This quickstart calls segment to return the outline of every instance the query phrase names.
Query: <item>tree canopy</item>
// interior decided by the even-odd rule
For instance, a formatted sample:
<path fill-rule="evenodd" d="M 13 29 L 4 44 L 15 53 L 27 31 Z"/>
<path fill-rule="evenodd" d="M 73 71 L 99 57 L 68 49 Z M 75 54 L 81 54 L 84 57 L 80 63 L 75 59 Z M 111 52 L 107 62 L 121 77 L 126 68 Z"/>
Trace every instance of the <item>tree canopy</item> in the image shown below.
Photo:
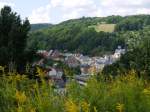
<path fill-rule="evenodd" d="M 30 29 L 30 24 L 28 20 L 29 19 L 21 20 L 21 19 L 19 15 L 18 16 L 16 12 L 13 12 L 9 6 L 3 6 L 5 7 L 1 9 L 0 14 L 0 58 L 0 65 L 6 66 L 9 65 L 10 62 L 20 66 L 24 64 L 26 60 L 26 55 L 27 53 L 25 49 L 26 49 L 26 45 L 28 36 L 28 33 Z"/>
<path fill-rule="evenodd" d="M 129 37 L 131 41 L 132 39 L 132 32 L 140 31 L 141 30 L 146 29 L 144 28 L 148 26 L 149 15 L 139 15 L 135 16 L 128 16 L 124 17 L 118 16 L 98 17 L 92 17 L 94 18 L 89 17 L 85 17 L 78 19 L 74 19 L 66 21 L 56 25 L 51 26 L 51 27 L 32 32 L 30 33 L 30 37 L 28 40 L 28 47 L 31 48 L 44 49 L 48 50 L 53 49 L 63 50 L 67 50 L 71 52 L 79 52 L 84 54 L 93 55 L 100 55 L 108 53 L 112 53 L 119 44 L 123 47 L 124 47 L 129 43 L 128 39 Z M 116 25 L 115 31 L 111 33 L 105 32 L 96 32 L 94 28 L 88 27 L 90 26 L 100 24 L 104 24 L 102 23 L 111 24 L 116 24 L 115 27 Z"/>

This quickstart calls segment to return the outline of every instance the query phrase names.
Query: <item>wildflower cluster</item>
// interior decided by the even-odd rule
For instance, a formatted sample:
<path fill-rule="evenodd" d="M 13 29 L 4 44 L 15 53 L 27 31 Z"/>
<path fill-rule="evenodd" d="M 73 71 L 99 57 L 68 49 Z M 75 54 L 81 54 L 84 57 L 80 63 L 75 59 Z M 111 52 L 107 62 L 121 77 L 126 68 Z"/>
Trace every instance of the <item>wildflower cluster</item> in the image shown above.
<path fill-rule="evenodd" d="M 1 103 L 0 110 L 3 112 L 127 112 L 150 112 L 150 84 L 149 80 L 145 80 L 140 78 L 136 76 L 136 73 L 132 71 L 129 75 L 123 76 L 117 76 L 117 77 L 105 80 L 106 78 L 101 76 L 99 79 L 93 78 L 89 79 L 86 86 L 81 86 L 75 81 L 71 82 L 66 85 L 65 93 L 61 94 L 54 88 L 52 87 L 53 81 L 45 81 L 43 77 L 44 77 L 44 72 L 40 69 L 38 69 L 38 73 L 43 83 L 37 81 L 28 79 L 25 75 L 20 75 L 16 73 L 9 73 L 9 75 L 3 75 L 4 77 L 0 79 L 0 105 Z"/>

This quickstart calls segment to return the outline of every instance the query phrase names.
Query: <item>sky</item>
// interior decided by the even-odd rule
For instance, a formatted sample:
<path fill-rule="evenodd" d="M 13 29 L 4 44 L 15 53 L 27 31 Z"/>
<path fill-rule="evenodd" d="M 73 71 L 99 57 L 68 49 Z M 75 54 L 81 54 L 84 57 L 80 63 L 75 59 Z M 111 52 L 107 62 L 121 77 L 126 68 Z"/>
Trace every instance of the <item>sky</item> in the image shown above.
<path fill-rule="evenodd" d="M 30 23 L 49 23 L 56 24 L 66 20 L 78 18 L 83 17 L 103 17 L 113 15 L 119 15 L 123 16 L 127 15 L 144 14 L 150 14 L 150 0 L 0 0 L 0 10 L 3 6 L 7 5 L 12 7 L 13 11 L 17 12 L 23 19 L 27 17 L 30 21 Z"/>

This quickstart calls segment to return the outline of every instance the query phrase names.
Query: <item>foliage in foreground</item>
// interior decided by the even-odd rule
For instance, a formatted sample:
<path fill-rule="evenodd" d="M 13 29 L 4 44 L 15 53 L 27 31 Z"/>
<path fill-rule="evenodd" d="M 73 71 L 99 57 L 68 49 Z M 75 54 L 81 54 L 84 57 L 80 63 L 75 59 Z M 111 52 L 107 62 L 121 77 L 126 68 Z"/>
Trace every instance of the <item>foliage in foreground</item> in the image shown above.
<path fill-rule="evenodd" d="M 43 80 L 43 75 L 42 71 L 38 69 L 39 76 L 41 77 L 41 82 L 39 83 L 36 81 L 32 81 L 28 79 L 24 76 L 21 76 L 15 73 L 11 73 L 8 77 L 4 72 L 0 80 L 0 108 L 1 112 L 150 112 L 150 83 L 146 80 L 137 77 L 134 71 L 131 71 L 128 75 L 124 76 L 118 76 L 114 78 L 110 77 L 105 79 L 103 76 L 98 76 L 98 78 L 91 78 L 88 82 L 87 86 L 83 87 L 79 86 L 76 82 L 72 81 L 71 83 L 67 85 L 64 93 L 60 93 L 53 88 L 52 82 Z"/>
<path fill-rule="evenodd" d="M 149 79 L 150 73 L 150 33 L 149 28 L 139 32 L 135 32 L 137 33 L 130 32 L 127 41 L 128 39 L 128 48 L 129 48 L 125 54 L 121 56 L 120 60 L 119 60 L 111 65 L 105 66 L 103 70 L 103 73 L 106 74 L 110 74 L 114 76 L 117 75 L 122 74 L 131 70 L 134 69 L 138 74 L 140 76 L 148 77 Z M 126 36 L 128 35 L 123 35 Z"/>

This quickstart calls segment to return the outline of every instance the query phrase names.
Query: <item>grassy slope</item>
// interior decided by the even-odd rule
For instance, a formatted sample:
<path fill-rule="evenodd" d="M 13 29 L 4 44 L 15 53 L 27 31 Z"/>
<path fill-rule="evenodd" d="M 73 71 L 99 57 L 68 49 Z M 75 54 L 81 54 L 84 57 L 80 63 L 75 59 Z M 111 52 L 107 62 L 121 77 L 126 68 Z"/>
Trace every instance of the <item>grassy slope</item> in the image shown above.
<path fill-rule="evenodd" d="M 93 28 L 98 32 L 102 31 L 106 32 L 110 32 L 110 33 L 114 32 L 116 24 L 111 24 L 101 23 L 103 24 L 92 25 L 94 26 L 89 26 L 89 28 Z"/>

